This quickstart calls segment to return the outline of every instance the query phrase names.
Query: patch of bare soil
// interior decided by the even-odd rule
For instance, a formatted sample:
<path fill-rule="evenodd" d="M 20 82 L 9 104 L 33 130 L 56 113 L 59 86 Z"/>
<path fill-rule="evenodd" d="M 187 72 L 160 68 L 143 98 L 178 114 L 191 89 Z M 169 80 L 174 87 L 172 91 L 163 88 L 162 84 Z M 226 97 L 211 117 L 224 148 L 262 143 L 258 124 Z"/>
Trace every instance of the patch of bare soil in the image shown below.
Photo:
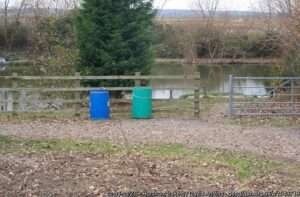
<path fill-rule="evenodd" d="M 9 155 L 1 156 L 0 169 L 0 196 L 37 196 L 55 194 L 59 194 L 59 196 L 66 196 L 70 194 L 82 194 L 83 197 L 89 194 L 97 196 L 106 192 L 120 192 L 137 191 L 141 192 L 192 191 L 239 191 L 243 190 L 258 191 L 283 190 L 287 191 L 296 190 L 300 183 L 295 181 L 291 184 L 287 178 L 290 174 L 277 173 L 256 178 L 247 182 L 240 182 L 233 174 L 232 170 L 221 166 L 216 166 L 202 165 L 199 163 L 186 163 L 180 159 L 151 159 L 139 156 L 115 156 L 109 157 L 101 155 L 83 154 L 54 154 L 36 155 L 29 154 L 24 156 L 16 155 Z"/>

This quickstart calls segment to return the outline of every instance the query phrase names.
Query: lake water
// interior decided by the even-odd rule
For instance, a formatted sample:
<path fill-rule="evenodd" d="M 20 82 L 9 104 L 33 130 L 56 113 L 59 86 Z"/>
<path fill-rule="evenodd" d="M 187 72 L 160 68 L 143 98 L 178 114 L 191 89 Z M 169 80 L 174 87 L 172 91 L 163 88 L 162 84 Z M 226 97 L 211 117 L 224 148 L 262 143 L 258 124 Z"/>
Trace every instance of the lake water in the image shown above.
<path fill-rule="evenodd" d="M 227 65 L 223 66 L 197 66 L 200 73 L 202 83 L 206 83 L 208 93 L 221 94 L 225 94 L 229 92 L 229 75 L 244 77 L 272 76 L 272 67 L 263 65 L 241 65 L 243 66 L 235 65 L 230 66 Z M 170 99 L 170 90 L 167 88 L 187 87 L 194 86 L 194 82 L 192 81 L 165 80 L 157 80 L 151 82 L 151 86 L 155 88 L 159 88 L 159 90 L 153 90 L 153 97 L 156 99 Z M 248 80 L 239 81 L 235 82 L 235 86 L 258 87 L 254 89 L 248 88 L 250 89 L 240 88 L 236 89 L 235 92 L 243 95 L 256 96 L 260 96 L 265 95 L 268 91 L 264 88 L 265 86 L 264 81 L 251 80 L 247 79 Z M 162 66 L 153 67 L 152 74 L 171 75 L 180 75 L 184 74 L 182 66 L 178 65 L 162 65 Z M 173 90 L 173 98 L 179 98 L 184 95 L 193 93 L 192 91 L 180 90 Z"/>

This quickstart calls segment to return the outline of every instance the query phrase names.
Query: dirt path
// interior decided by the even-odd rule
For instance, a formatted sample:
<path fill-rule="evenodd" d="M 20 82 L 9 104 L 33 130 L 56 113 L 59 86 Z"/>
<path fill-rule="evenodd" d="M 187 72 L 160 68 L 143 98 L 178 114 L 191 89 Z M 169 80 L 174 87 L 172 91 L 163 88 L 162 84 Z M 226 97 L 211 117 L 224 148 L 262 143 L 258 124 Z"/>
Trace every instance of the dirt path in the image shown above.
<path fill-rule="evenodd" d="M 210 123 L 193 120 L 159 119 L 161 120 L 141 120 L 139 121 L 131 120 L 100 122 L 92 122 L 85 120 L 78 121 L 70 120 L 48 121 L 38 121 L 18 123 L 1 123 L 0 128 L 0 134 L 5 135 L 10 135 L 27 138 L 37 138 L 35 139 L 45 138 L 49 139 L 54 138 L 89 139 L 98 139 L 109 140 L 118 143 L 123 142 L 121 131 L 122 129 L 131 143 L 178 143 L 185 144 L 189 146 L 202 146 L 212 148 L 219 148 L 238 151 L 248 151 L 256 154 L 295 160 L 300 162 L 300 129 L 286 128 L 277 128 L 267 127 L 253 128 L 217 123 Z"/>

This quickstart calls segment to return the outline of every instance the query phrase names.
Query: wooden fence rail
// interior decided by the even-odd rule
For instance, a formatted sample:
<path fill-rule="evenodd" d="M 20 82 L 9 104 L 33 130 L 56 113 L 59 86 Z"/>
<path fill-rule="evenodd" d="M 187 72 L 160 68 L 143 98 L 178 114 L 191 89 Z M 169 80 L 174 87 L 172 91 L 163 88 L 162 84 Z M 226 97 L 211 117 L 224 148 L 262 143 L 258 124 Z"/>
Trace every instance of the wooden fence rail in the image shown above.
<path fill-rule="evenodd" d="M 90 80 L 133 80 L 136 87 L 137 86 L 141 86 L 142 81 L 159 80 L 182 80 L 180 81 L 192 80 L 195 82 L 193 86 L 185 86 L 183 82 L 181 87 L 169 87 L 159 88 L 153 87 L 154 90 L 170 90 L 171 98 L 174 90 L 194 90 L 194 109 L 193 109 L 195 117 L 199 117 L 200 111 L 200 104 L 199 100 L 200 94 L 200 73 L 196 73 L 195 75 L 142 75 L 138 71 L 135 75 L 113 76 L 82 76 L 78 73 L 74 76 L 20 76 L 15 73 L 11 76 L 0 76 L 0 86 L 2 81 L 10 81 L 10 87 L 6 86 L 0 88 L 0 111 L 4 112 L 21 111 L 26 111 L 25 107 L 28 102 L 26 99 L 28 93 L 47 93 L 51 94 L 58 93 L 72 93 L 73 97 L 69 99 L 59 99 L 60 102 L 66 104 L 76 104 L 76 110 L 78 111 L 79 104 L 85 102 L 85 104 L 89 100 L 81 98 L 81 93 L 97 90 L 120 91 L 132 91 L 133 87 L 81 87 L 81 81 Z M 60 84 L 64 85 L 63 81 L 75 81 L 71 85 L 75 87 L 32 87 L 35 81 L 62 81 Z M 53 99 L 45 98 L 43 102 L 51 102 Z M 25 84 L 20 82 L 25 81 L 28 86 L 23 87 Z"/>
<path fill-rule="evenodd" d="M 184 80 L 200 79 L 200 76 L 196 75 L 185 75 L 187 76 L 179 75 L 172 75 L 174 76 L 166 75 L 141 76 L 134 76 L 136 75 L 130 76 L 79 76 L 29 76 L 23 76 L 14 75 L 10 76 L 0 76 L 1 80 L 5 79 L 6 80 L 10 79 L 25 80 L 31 80 L 29 81 L 36 80 L 156 80 Z"/>
<path fill-rule="evenodd" d="M 34 92 L 85 92 L 101 90 L 116 91 L 129 91 L 133 90 L 134 87 L 91 87 L 73 88 L 58 88 L 52 87 L 54 88 L 0 88 L 0 91 L 21 92 L 19 91 Z M 172 87 L 156 88 L 153 89 L 157 90 L 166 90 L 164 89 L 173 90 L 190 90 L 195 89 L 198 87 L 196 86 L 192 86 L 188 87 Z"/>

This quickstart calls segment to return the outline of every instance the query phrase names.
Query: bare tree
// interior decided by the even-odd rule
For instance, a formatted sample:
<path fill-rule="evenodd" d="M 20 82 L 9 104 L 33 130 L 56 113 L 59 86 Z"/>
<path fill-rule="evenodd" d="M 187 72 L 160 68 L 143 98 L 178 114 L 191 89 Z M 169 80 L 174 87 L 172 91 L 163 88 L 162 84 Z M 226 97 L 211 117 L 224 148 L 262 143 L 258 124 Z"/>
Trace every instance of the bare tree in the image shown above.
<path fill-rule="evenodd" d="M 198 40 L 202 43 L 198 43 L 198 45 L 204 44 L 206 49 L 208 50 L 208 54 L 210 59 L 214 59 L 222 46 L 221 38 L 222 34 L 220 34 L 220 29 L 225 29 L 226 25 L 219 20 L 218 21 L 217 15 L 218 9 L 219 11 L 220 0 L 195 0 L 194 4 L 197 11 L 200 16 L 200 20 L 199 21 L 203 24 L 199 25 L 201 26 L 198 31 Z M 225 32 L 224 30 L 223 33 Z"/>
<path fill-rule="evenodd" d="M 274 7 L 276 11 L 282 13 L 284 13 L 288 15 L 292 15 L 296 9 L 299 3 L 298 0 L 273 0 L 272 5 L 273 3 L 273 9 Z"/>
<path fill-rule="evenodd" d="M 9 10 L 10 0 L 4 0 L 3 6 L 4 18 L 4 35 L 5 45 L 7 45 L 8 35 L 8 14 Z"/>
<path fill-rule="evenodd" d="M 280 34 L 280 38 L 282 47 L 284 49 L 282 55 L 284 59 L 288 59 L 288 61 L 285 61 L 284 64 L 287 64 L 290 71 L 294 72 L 296 67 L 300 67 L 300 56 L 298 55 L 300 51 L 300 27 L 299 29 L 300 23 L 300 2 L 297 0 L 263 0 L 262 2 L 265 7 L 269 8 L 268 13 L 269 11 L 269 17 L 274 29 Z"/>
<path fill-rule="evenodd" d="M 26 2 L 26 0 L 21 0 L 20 4 L 18 8 L 17 14 L 15 19 L 17 24 L 21 23 L 20 22 L 20 19 L 23 8 L 24 9 Z"/>
<path fill-rule="evenodd" d="M 197 9 L 198 10 L 199 10 L 201 15 L 205 20 L 207 23 L 212 22 L 215 18 L 217 14 L 218 8 L 219 10 L 220 0 L 195 0 L 194 4 Z"/>

